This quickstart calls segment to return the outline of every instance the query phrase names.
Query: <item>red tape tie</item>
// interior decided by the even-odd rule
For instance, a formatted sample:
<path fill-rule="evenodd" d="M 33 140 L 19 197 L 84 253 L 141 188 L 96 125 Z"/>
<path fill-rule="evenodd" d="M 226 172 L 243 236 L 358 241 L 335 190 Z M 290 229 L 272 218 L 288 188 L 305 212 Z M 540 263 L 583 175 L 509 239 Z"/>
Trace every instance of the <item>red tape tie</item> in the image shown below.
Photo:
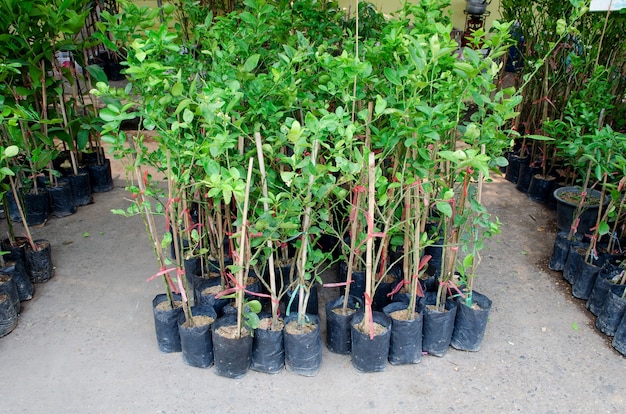
<path fill-rule="evenodd" d="M 366 315 L 364 315 L 364 317 L 368 317 L 370 322 L 369 325 L 370 329 L 369 330 L 369 334 L 370 340 L 374 340 L 374 328 L 373 323 L 374 325 L 372 306 L 372 300 L 369 294 L 365 293 L 364 295 L 365 299 Z"/>
<path fill-rule="evenodd" d="M 237 283 L 236 279 L 233 275 L 229 272 L 225 274 L 229 277 L 231 283 L 235 284 L 235 286 L 224 290 L 215 295 L 216 299 L 229 294 L 242 290 L 250 295 L 260 297 L 269 298 L 272 303 L 279 304 L 278 300 L 270 295 L 258 292 L 253 292 L 248 290 L 243 286 Z"/>

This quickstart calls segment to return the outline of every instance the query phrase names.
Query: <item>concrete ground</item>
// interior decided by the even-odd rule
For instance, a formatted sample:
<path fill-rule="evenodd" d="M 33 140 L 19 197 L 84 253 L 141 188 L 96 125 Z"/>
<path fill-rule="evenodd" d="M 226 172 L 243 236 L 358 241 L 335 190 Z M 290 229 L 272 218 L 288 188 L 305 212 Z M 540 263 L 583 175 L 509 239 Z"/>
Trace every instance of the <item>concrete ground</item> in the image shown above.
<path fill-rule="evenodd" d="M 180 354 L 161 354 L 156 347 L 151 306 L 152 298 L 162 290 L 160 281 L 145 282 L 158 269 L 139 217 L 126 218 L 110 214 L 110 209 L 127 207 L 120 170 L 116 169 L 117 187 L 109 193 L 95 195 L 95 204 L 81 207 L 74 216 L 50 220 L 44 227 L 32 229 L 35 237 L 51 240 L 56 274 L 49 282 L 36 285 L 35 297 L 23 305 L 17 329 L 0 340 L 0 412 L 13 413 L 271 413 L 375 413 L 413 412 L 510 413 L 626 413 L 626 359 L 613 350 L 608 339 L 594 328 L 594 316 L 584 308 L 584 302 L 572 298 L 569 286 L 558 273 L 546 269 L 555 232 L 553 212 L 532 202 L 501 177 L 485 187 L 485 199 L 491 210 L 503 222 L 502 233 L 487 243 L 475 288 L 494 301 L 482 349 L 474 354 L 451 349 L 443 358 L 424 356 L 420 364 L 408 366 L 388 366 L 384 373 L 364 374 L 355 371 L 348 356 L 332 354 L 324 347 L 322 368 L 316 377 L 301 377 L 284 371 L 274 376 L 250 371 L 243 379 L 231 380 L 216 376 L 212 369 L 197 369 L 183 364 Z M 336 296 L 337 290 L 324 290 L 320 302 Z"/>

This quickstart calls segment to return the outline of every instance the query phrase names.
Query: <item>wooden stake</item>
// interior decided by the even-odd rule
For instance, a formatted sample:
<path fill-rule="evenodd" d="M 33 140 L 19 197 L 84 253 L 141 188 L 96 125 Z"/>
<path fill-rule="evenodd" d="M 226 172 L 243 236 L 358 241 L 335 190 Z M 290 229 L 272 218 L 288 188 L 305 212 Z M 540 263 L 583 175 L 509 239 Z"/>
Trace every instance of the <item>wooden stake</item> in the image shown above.
<path fill-rule="evenodd" d="M 272 329 L 275 328 L 278 321 L 278 306 L 277 301 L 276 278 L 274 264 L 273 244 L 271 240 L 267 240 L 266 244 L 269 248 L 270 254 L 268 259 L 270 291 L 271 299 L 272 321 Z M 263 202 L 264 213 L 269 213 L 269 206 L 266 200 L 268 196 L 267 178 L 264 161 L 264 157 L 262 149 L 262 140 L 259 132 L 255 132 L 255 141 L 262 183 L 262 192 L 265 199 Z"/>
<path fill-rule="evenodd" d="M 246 239 L 247 219 L 249 203 L 249 196 L 252 177 L 252 173 L 254 158 L 251 157 L 249 162 L 244 202 L 244 207 L 242 217 L 242 222 L 240 231 L 241 237 L 238 263 L 239 270 L 236 279 L 237 286 L 245 286 L 244 277 L 244 271 L 243 264 L 245 249 Z M 237 290 L 236 294 L 237 318 L 237 338 L 239 338 L 241 334 L 244 290 Z"/>

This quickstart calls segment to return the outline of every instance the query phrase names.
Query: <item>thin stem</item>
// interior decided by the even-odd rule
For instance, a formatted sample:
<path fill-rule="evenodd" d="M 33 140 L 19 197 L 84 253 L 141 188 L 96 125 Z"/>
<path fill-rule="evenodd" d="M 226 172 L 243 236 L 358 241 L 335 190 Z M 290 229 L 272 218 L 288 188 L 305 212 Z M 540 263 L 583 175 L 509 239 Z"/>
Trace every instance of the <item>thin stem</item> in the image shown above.
<path fill-rule="evenodd" d="M 238 261 L 238 271 L 236 279 L 237 286 L 241 287 L 245 286 L 244 279 L 247 274 L 244 270 L 243 264 L 247 237 L 247 219 L 249 204 L 249 196 L 252 177 L 252 171 L 254 162 L 254 158 L 251 157 L 249 161 L 245 194 L 240 233 L 240 246 Z M 236 292 L 237 322 L 237 338 L 239 338 L 241 334 L 243 307 L 244 291 L 239 288 Z"/>

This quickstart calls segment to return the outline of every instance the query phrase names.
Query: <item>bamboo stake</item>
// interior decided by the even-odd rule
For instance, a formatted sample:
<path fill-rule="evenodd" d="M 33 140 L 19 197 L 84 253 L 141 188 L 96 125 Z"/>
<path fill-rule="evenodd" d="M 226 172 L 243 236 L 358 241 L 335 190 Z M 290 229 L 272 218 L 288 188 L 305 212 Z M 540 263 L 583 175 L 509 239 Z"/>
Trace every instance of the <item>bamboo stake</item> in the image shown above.
<path fill-rule="evenodd" d="M 600 39 L 598 45 L 598 50 L 597 55 L 595 61 L 595 66 L 599 65 L 598 64 L 601 50 L 604 37 L 608 23 L 609 18 L 611 11 L 613 0 L 610 0 L 609 3 L 607 12 L 603 28 Z"/>
<path fill-rule="evenodd" d="M 374 293 L 372 286 L 373 270 L 372 266 L 373 248 L 374 219 L 375 209 L 375 166 L 374 153 L 370 151 L 368 158 L 368 215 L 369 215 L 366 246 L 366 284 L 365 289 L 366 297 L 366 301 L 368 301 L 368 296 L 370 304 L 366 304 L 366 311 L 363 318 L 362 331 L 365 332 L 370 332 L 370 339 L 373 339 L 373 330 L 371 329 L 373 322 L 370 318 L 371 301 L 373 297 Z"/>
<path fill-rule="evenodd" d="M 347 264 L 346 279 L 346 284 L 342 309 L 345 311 L 348 306 L 348 300 L 351 287 L 354 263 L 356 254 L 355 250 L 356 248 L 356 242 L 359 226 L 358 214 L 360 206 L 361 198 L 360 191 L 355 191 L 355 202 L 351 209 L 350 216 L 352 219 L 350 231 L 350 250 Z"/>
<path fill-rule="evenodd" d="M 268 239 L 266 243 L 269 249 L 270 253 L 268 260 L 270 292 L 271 298 L 272 324 L 272 329 L 276 328 L 278 321 L 278 308 L 277 299 L 276 278 L 274 264 L 273 242 Z M 262 192 L 264 199 L 263 204 L 264 212 L 269 214 L 269 206 L 267 201 L 268 195 L 267 177 L 265 167 L 261 136 L 258 130 L 255 134 L 255 141 L 262 183 Z"/>
<path fill-rule="evenodd" d="M 242 222 L 240 231 L 241 237 L 239 255 L 237 264 L 239 268 L 236 279 L 237 286 L 241 287 L 245 286 L 244 281 L 244 271 L 243 264 L 246 241 L 247 217 L 248 213 L 250 188 L 252 177 L 252 173 L 254 158 L 251 157 L 249 162 L 244 202 L 244 207 L 242 217 Z M 236 292 L 237 322 L 237 338 L 240 338 L 242 325 L 242 317 L 243 305 L 244 291 L 239 288 Z"/>

